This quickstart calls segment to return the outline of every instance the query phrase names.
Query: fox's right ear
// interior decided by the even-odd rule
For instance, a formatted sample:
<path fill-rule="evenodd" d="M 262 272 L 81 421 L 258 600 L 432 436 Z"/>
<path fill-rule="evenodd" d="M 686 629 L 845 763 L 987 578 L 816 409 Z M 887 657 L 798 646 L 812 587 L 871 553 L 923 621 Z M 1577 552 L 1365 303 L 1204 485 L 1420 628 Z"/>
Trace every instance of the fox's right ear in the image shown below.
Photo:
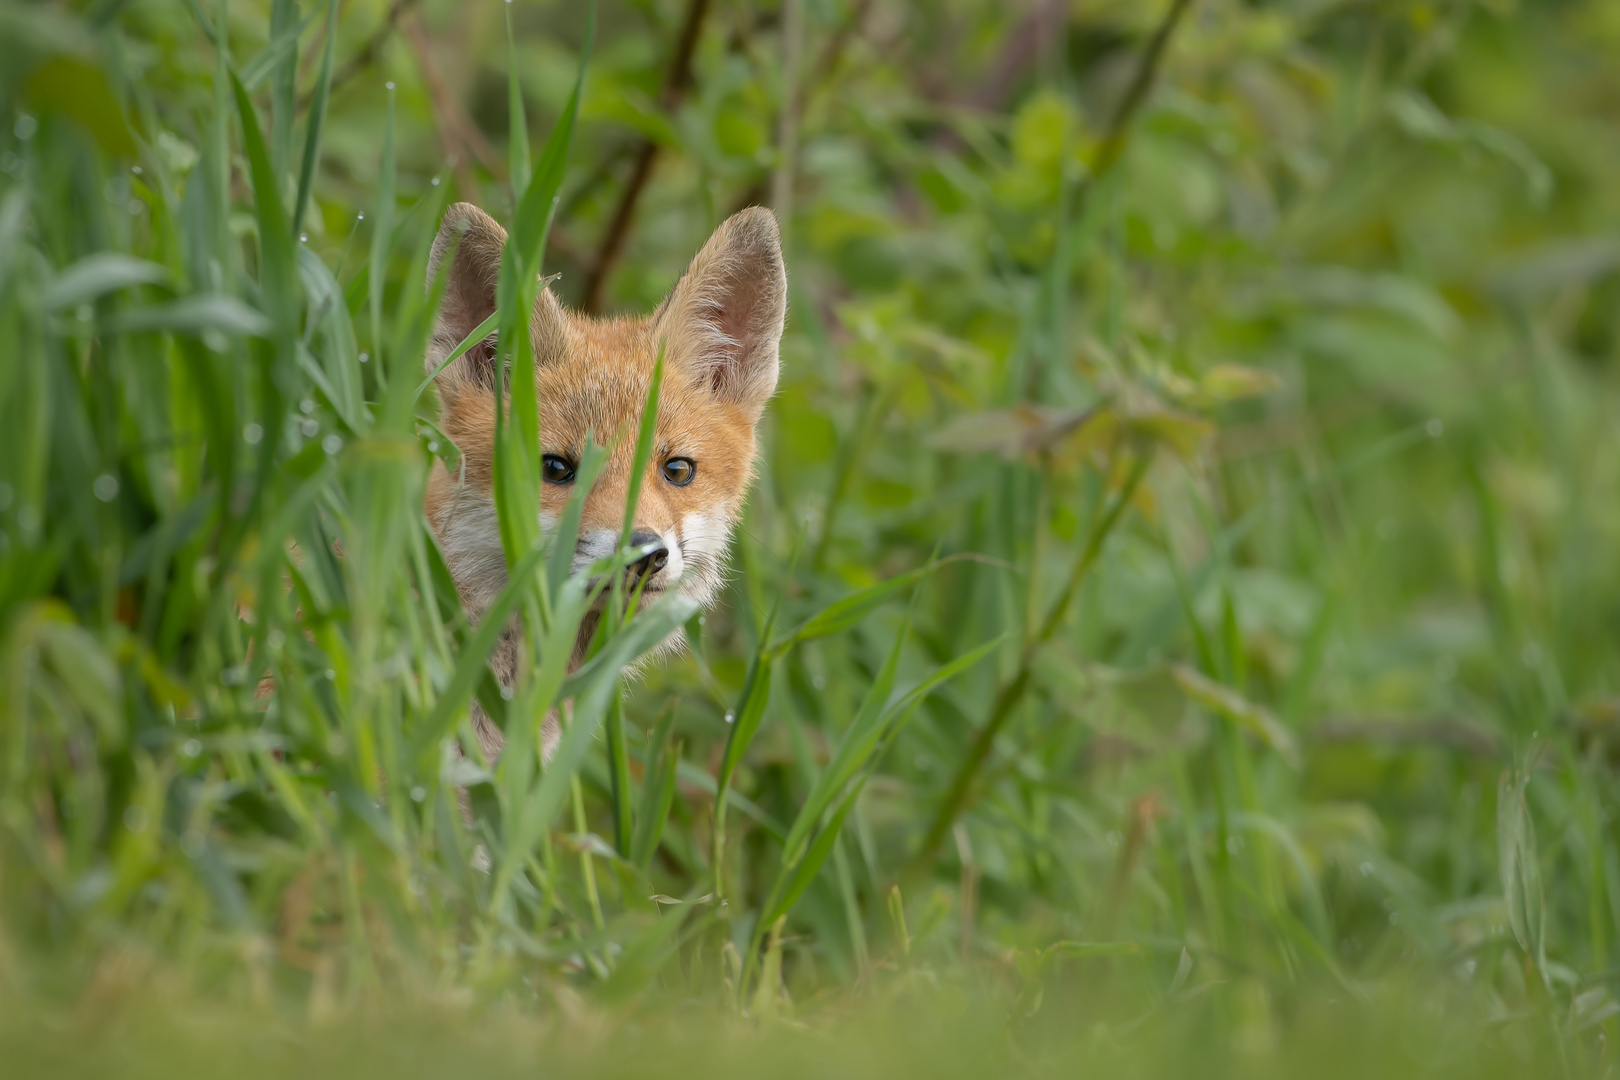
<path fill-rule="evenodd" d="M 508 234 L 492 217 L 471 203 L 457 203 L 448 210 L 432 245 L 427 270 L 427 284 L 430 291 L 442 272 L 445 279 L 443 296 L 426 357 L 426 370 L 432 371 L 495 310 L 500 263 Z M 436 377 L 441 393 L 450 398 L 469 388 L 493 386 L 493 363 L 498 352 L 492 337 L 475 345 Z M 542 289 L 532 312 L 531 331 L 541 360 L 563 324 L 562 310 L 548 289 Z"/>

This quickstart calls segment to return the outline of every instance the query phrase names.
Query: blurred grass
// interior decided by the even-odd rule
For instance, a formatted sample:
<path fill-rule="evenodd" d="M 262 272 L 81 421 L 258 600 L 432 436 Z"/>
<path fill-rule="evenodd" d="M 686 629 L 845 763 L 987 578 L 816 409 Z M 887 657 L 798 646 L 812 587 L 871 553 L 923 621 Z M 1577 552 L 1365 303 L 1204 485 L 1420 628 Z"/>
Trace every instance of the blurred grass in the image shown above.
<path fill-rule="evenodd" d="M 1163 1073 L 1603 1073 L 1616 1035 L 1620 869 L 1613 796 L 1620 644 L 1620 19 L 1613 4 L 899 4 L 880 0 L 570 4 L 2 2 L 0 21 L 0 969 L 7 1060 L 28 1071 L 212 1068 L 251 1049 L 264 1071 L 427 1071 L 443 1061 L 514 1072 L 537 1055 L 582 1075 L 665 1068 Z M 781 383 L 726 602 L 701 616 L 669 606 L 627 621 L 586 670 L 562 670 L 586 597 L 532 534 L 537 422 L 518 408 L 498 439 L 502 529 L 531 655 L 508 694 L 495 685 L 418 509 L 428 463 L 456 461 L 420 368 L 435 292 L 422 289 L 430 237 L 453 197 L 477 201 L 514 227 L 498 323 L 513 326 L 542 270 L 569 302 L 645 311 L 726 213 L 769 196 L 783 220 L 793 296 Z M 621 688 L 621 664 L 684 621 L 692 651 Z M 501 762 L 479 762 L 466 717 L 474 695 L 508 732 Z M 539 768 L 535 725 L 563 697 L 575 718 L 553 767 Z M 522 341 L 512 362 L 515 401 L 537 377 Z"/>

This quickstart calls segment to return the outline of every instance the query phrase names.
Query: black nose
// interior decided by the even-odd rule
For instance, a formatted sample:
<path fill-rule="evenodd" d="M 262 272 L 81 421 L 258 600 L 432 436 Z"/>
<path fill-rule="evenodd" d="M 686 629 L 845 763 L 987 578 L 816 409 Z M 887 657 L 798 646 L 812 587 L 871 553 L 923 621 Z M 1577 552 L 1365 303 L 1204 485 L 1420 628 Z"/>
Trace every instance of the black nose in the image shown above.
<path fill-rule="evenodd" d="M 664 546 L 661 535 L 649 531 L 637 530 L 631 535 L 630 542 L 633 547 L 643 548 L 656 544 L 656 548 L 631 565 L 630 572 L 634 577 L 648 577 L 663 570 L 668 563 L 668 549 Z"/>

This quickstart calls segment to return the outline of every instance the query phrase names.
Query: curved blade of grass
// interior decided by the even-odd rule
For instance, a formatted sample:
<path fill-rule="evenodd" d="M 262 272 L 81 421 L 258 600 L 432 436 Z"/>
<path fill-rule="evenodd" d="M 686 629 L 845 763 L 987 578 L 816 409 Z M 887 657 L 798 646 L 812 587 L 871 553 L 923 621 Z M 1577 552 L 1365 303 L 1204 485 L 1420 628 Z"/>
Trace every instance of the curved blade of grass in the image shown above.
<path fill-rule="evenodd" d="M 640 798 L 636 809 L 629 858 L 632 864 L 645 871 L 660 841 L 674 798 L 681 753 L 680 743 L 671 739 L 675 710 L 667 707 L 650 737 Z"/>
<path fill-rule="evenodd" d="M 314 93 L 309 109 L 306 137 L 294 210 L 292 230 L 295 235 L 300 234 L 306 214 L 319 154 L 331 82 L 333 53 L 337 32 L 339 5 L 337 0 L 328 0 L 328 21 L 321 62 Z"/>
<path fill-rule="evenodd" d="M 805 801 L 784 845 L 783 866 L 790 867 L 801 857 L 804 845 L 817 822 L 845 785 L 887 744 L 898 729 L 905 724 L 922 700 L 937 687 L 972 667 L 1000 647 L 1005 636 L 999 636 L 940 667 L 892 703 L 887 700 L 893 684 L 893 666 L 898 658 L 902 637 L 896 644 L 857 715 Z M 874 701 L 881 712 L 872 708 Z"/>
<path fill-rule="evenodd" d="M 433 708 L 414 742 L 414 757 L 433 749 L 453 729 L 456 713 L 467 703 L 479 681 L 489 657 L 526 591 L 533 586 L 532 578 L 541 563 L 544 551 L 537 547 L 529 552 L 510 575 L 506 585 L 484 614 L 468 645 L 459 658 L 450 682 L 438 697 Z"/>
<path fill-rule="evenodd" d="M 537 840 L 545 833 L 570 791 L 570 784 L 608 710 L 611 695 L 618 693 L 618 671 L 603 671 L 575 697 L 572 716 L 551 759 L 525 803 L 510 835 L 494 884 L 494 905 L 499 911 L 514 874 Z M 672 592 L 632 622 L 625 632 L 614 638 L 605 651 L 616 655 L 622 666 L 684 624 L 697 608 L 695 600 Z"/>
<path fill-rule="evenodd" d="M 899 660 L 910 631 L 911 615 L 909 610 L 894 642 L 827 768 L 823 770 L 801 808 L 785 843 L 782 859 L 785 871 L 796 865 L 814 827 L 856 767 L 855 761 L 864 762 L 881 734 L 881 725 L 896 676 Z"/>
<path fill-rule="evenodd" d="M 832 635 L 853 627 L 875 608 L 933 571 L 938 566 L 936 562 L 900 574 L 868 587 L 835 602 L 802 623 L 787 637 L 779 648 L 784 650 L 789 645 Z"/>
<path fill-rule="evenodd" d="M 379 188 L 372 226 L 373 232 L 369 262 L 368 289 L 372 354 L 378 375 L 385 373 L 383 307 L 387 262 L 394 241 L 393 226 L 396 172 L 395 149 L 395 92 L 391 87 L 388 91 L 388 107 L 384 130 Z"/>
<path fill-rule="evenodd" d="M 418 399 L 434 381 L 437 376 L 474 346 L 489 336 L 496 328 L 499 317 L 499 313 L 493 313 L 471 331 L 421 382 L 416 388 L 414 397 Z"/>
<path fill-rule="evenodd" d="M 590 4 L 586 36 L 572 94 L 547 139 L 537 167 L 522 191 L 503 253 L 497 281 L 498 342 L 503 355 L 495 366 L 497 404 L 505 398 L 501 383 L 508 363 L 511 367 L 510 412 L 496 404 L 494 483 L 502 540 L 510 564 L 531 544 L 538 531 L 538 494 L 539 437 L 534 358 L 527 329 L 534 302 L 547 237 L 567 162 L 595 32 L 595 3 Z M 511 86 L 516 87 L 514 67 Z"/>
<path fill-rule="evenodd" d="M 763 928 L 770 926 L 780 917 L 790 911 L 817 875 L 833 849 L 845 819 L 855 803 L 860 791 L 857 786 L 846 793 L 832 818 L 818 835 L 803 859 L 791 871 L 791 875 L 781 879 L 756 926 L 754 943 L 750 950 L 750 958 L 757 954 Z"/>
<path fill-rule="evenodd" d="M 123 253 L 109 251 L 96 253 L 80 259 L 53 276 L 39 292 L 39 305 L 45 311 L 57 311 L 93 300 L 107 293 L 140 285 L 167 285 L 173 280 L 168 267 Z"/>

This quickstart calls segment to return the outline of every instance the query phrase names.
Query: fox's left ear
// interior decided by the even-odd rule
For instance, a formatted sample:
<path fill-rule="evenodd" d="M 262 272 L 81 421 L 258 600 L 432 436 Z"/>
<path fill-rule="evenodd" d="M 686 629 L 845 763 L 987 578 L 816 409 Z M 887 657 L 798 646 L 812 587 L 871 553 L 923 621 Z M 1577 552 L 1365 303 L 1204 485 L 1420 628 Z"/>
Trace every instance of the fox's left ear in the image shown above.
<path fill-rule="evenodd" d="M 736 213 L 715 231 L 655 315 L 658 332 L 665 338 L 666 362 L 672 372 L 685 372 L 691 379 L 704 381 L 719 398 L 748 407 L 758 414 L 775 391 L 779 367 L 778 350 L 786 314 L 786 279 L 777 221 L 769 209 L 754 207 Z"/>

